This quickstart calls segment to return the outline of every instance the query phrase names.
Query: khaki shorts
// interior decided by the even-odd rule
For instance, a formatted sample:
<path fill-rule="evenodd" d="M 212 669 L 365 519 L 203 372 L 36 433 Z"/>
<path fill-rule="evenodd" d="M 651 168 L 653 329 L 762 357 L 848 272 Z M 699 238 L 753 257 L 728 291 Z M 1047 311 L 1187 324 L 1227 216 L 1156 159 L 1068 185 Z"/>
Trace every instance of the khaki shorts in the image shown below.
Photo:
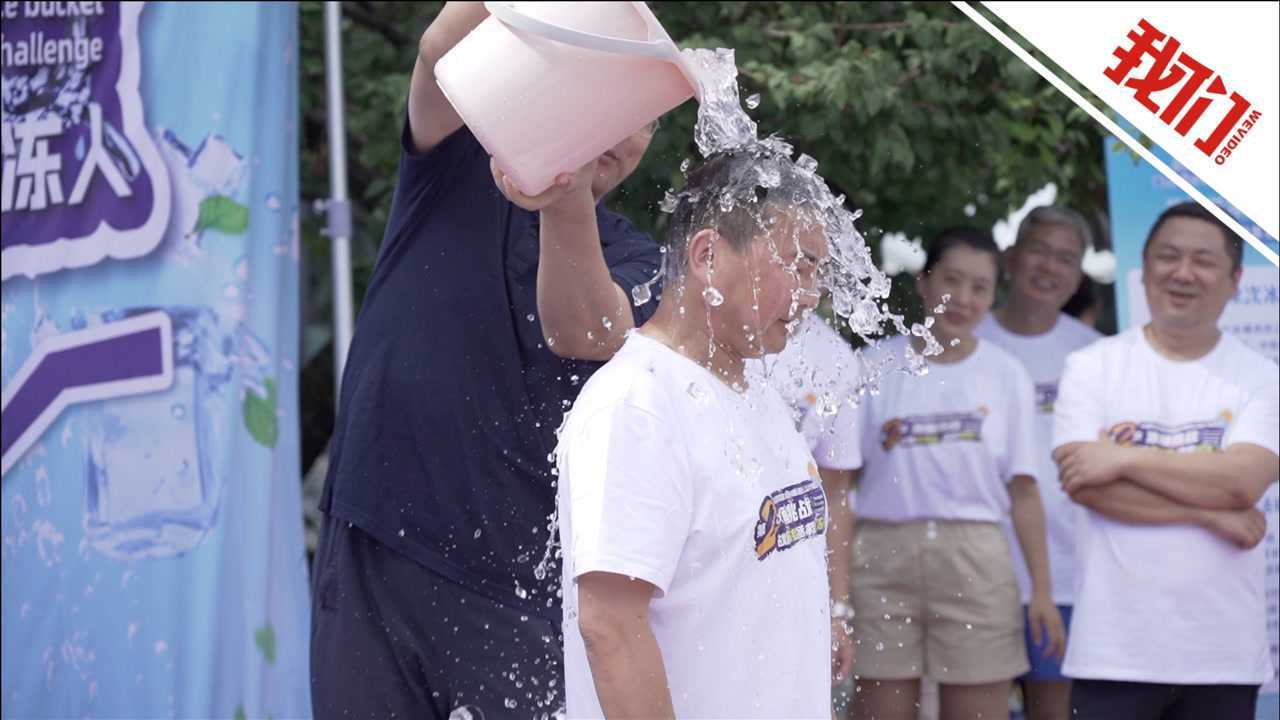
<path fill-rule="evenodd" d="M 857 677 L 875 680 L 898 680 L 928 677 L 944 684 L 979 684 L 1015 678 L 1030 669 L 1024 642 L 1023 617 L 1010 552 L 1002 530 L 994 523 L 958 521 L 922 521 L 887 523 L 858 519 L 855 531 L 851 594 L 856 655 L 853 671 Z"/>

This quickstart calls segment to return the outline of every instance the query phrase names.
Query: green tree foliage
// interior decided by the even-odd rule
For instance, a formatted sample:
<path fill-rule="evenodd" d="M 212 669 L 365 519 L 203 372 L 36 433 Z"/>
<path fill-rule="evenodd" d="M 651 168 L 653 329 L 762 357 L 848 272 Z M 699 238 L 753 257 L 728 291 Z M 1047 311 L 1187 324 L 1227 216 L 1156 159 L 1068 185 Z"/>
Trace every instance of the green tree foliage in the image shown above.
<path fill-rule="evenodd" d="M 926 240 L 945 226 L 966 223 L 988 228 L 1049 181 L 1059 187 L 1059 199 L 1092 216 L 1105 205 L 1101 134 L 1095 122 L 950 4 L 905 2 L 653 2 L 658 17 L 681 47 L 734 47 L 744 96 L 761 93 L 763 103 L 752 112 L 763 134 L 778 133 L 818 160 L 828 182 L 864 212 L 860 226 L 874 248 L 882 234 L 895 231 Z M 355 262 L 357 299 L 362 296 L 384 227 L 394 185 L 404 101 L 420 35 L 442 3 L 344 2 L 344 57 L 350 182 L 356 213 Z M 638 172 L 610 199 L 614 207 L 660 238 L 666 219 L 656 208 L 666 188 L 678 186 L 681 159 L 698 157 L 691 135 L 697 107 L 691 101 L 667 116 Z M 327 161 L 322 8 L 318 2 L 301 4 L 304 198 L 327 195 Z M 327 241 L 313 218 L 304 228 L 309 257 L 307 293 L 310 353 L 317 353 L 312 372 L 321 376 L 308 390 L 319 391 L 333 383 L 325 375 L 329 351 L 321 352 L 330 319 Z M 905 277 L 898 277 L 892 303 L 914 315 Z"/>

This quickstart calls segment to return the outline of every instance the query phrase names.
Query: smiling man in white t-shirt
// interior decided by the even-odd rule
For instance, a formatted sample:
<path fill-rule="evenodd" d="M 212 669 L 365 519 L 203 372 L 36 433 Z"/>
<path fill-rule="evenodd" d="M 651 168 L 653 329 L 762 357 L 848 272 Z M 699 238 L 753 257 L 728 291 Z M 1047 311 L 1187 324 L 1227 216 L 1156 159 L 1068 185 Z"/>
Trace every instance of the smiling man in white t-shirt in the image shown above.
<path fill-rule="evenodd" d="M 569 717 L 707 717 L 830 718 L 831 639 L 826 557 L 827 503 L 816 466 L 780 395 L 765 383 L 750 383 L 744 375 L 744 360 L 783 350 L 790 326 L 816 304 L 816 271 L 827 254 L 826 235 L 795 204 L 814 193 L 815 176 L 799 172 L 788 158 L 736 151 L 714 157 L 690 174 L 668 231 L 667 285 L 656 313 L 585 386 L 562 430 L 558 451 L 560 539 L 562 543 L 566 694 Z M 775 173 L 780 185 L 763 189 L 757 179 Z"/>
<path fill-rule="evenodd" d="M 1243 243 L 1224 225 L 1196 204 L 1184 203 L 1167 209 L 1152 228 L 1143 251 L 1143 278 L 1152 323 L 1103 340 L 1068 357 L 1055 410 L 1054 451 L 1063 487 L 1087 511 L 1080 530 L 1075 612 L 1063 673 L 1073 678 L 1073 720 L 1253 720 L 1258 687 L 1272 676 L 1265 622 L 1264 516 L 1254 507 L 1280 472 L 1280 386 L 1275 365 L 1218 328 L 1219 317 L 1238 287 Z"/>

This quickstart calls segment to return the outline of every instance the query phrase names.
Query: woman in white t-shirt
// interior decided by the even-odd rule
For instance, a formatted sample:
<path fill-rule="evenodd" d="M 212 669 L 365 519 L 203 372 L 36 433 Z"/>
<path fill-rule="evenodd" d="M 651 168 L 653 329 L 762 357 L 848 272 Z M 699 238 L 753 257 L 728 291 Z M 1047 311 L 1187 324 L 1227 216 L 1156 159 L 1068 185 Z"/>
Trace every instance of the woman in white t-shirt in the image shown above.
<path fill-rule="evenodd" d="M 1005 716 L 1011 680 L 1028 669 L 1018 588 L 1001 521 L 1011 513 L 1033 585 L 1028 618 L 1060 654 L 1063 642 L 1063 627 L 1051 595 L 1042 504 L 1034 479 L 1039 457 L 1033 426 L 1033 387 L 1025 368 L 1007 352 L 974 336 L 974 328 L 993 304 L 1000 252 L 988 234 L 964 228 L 946 231 L 935 239 L 915 286 L 926 308 L 934 309 L 932 331 L 943 351 L 926 359 L 927 373 L 919 375 L 890 371 L 880 379 L 880 392 L 863 400 L 857 415 L 864 463 L 857 491 L 853 583 L 856 688 L 853 718 L 885 720 L 915 718 L 922 676 L 939 683 L 942 719 Z M 917 366 L 927 345 L 921 336 L 885 340 L 866 362 L 873 369 L 891 361 Z"/>

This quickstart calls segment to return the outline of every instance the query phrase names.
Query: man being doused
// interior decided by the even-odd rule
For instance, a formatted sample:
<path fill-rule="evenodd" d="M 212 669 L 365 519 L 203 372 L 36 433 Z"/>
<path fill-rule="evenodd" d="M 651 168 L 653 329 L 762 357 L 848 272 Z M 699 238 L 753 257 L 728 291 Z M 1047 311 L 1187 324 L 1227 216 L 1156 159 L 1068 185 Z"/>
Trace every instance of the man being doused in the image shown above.
<path fill-rule="evenodd" d="M 619 353 L 588 382 L 564 425 L 558 450 L 560 534 L 562 543 L 566 687 L 569 717 L 824 717 L 830 715 L 830 617 L 826 561 L 827 502 L 813 457 L 776 390 L 744 378 L 744 360 L 781 351 L 794 324 L 818 303 L 817 273 L 828 253 L 828 234 L 812 201 L 825 189 L 817 179 L 777 153 L 738 150 L 716 155 L 691 172 L 668 230 L 667 286 L 653 319 L 629 336 Z"/>

